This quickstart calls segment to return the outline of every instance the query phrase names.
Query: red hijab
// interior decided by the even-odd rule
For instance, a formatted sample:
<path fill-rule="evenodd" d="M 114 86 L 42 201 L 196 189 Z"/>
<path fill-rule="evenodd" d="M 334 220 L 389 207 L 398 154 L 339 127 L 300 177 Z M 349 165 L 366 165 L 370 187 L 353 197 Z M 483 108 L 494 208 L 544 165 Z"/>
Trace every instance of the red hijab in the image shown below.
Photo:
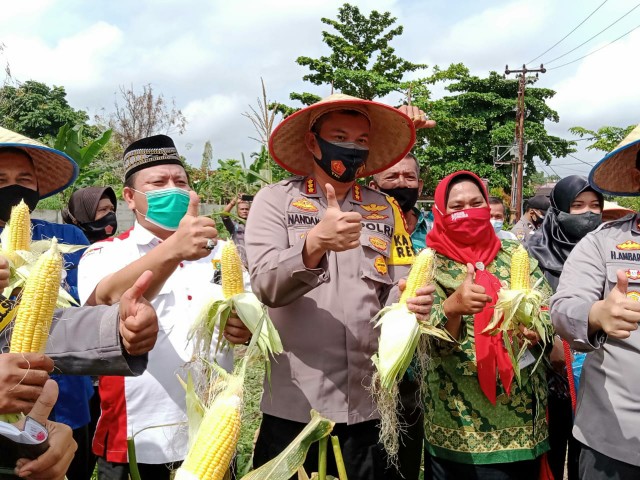
<path fill-rule="evenodd" d="M 490 222 L 490 208 L 488 204 L 488 194 L 484 185 L 478 176 L 468 171 L 458 171 L 444 178 L 438 185 L 435 191 L 433 211 L 434 222 L 433 227 L 427 234 L 427 245 L 443 255 L 463 264 L 481 262 L 485 265 L 489 264 L 495 257 L 500 249 L 501 244 Z M 487 203 L 486 207 L 468 209 L 446 215 L 449 187 L 453 180 L 462 176 L 466 177 L 478 186 Z M 458 230 L 463 230 L 461 223 L 474 224 L 469 226 L 465 235 L 460 236 L 455 234 Z M 472 242 L 464 241 L 464 236 Z M 486 222 L 481 221 L 486 217 Z M 471 216 L 472 220 L 468 221 Z"/>
<path fill-rule="evenodd" d="M 496 370 L 508 395 L 514 374 L 512 364 L 504 346 L 502 333 L 492 335 L 482 332 L 491 321 L 501 284 L 495 276 L 484 269 L 496 256 L 502 245 L 490 222 L 490 208 L 488 204 L 488 194 L 482 181 L 474 173 L 467 171 L 458 171 L 444 178 L 438 185 L 435 192 L 435 201 L 433 209 L 434 225 L 427 235 L 427 246 L 449 258 L 463 264 L 471 263 L 476 269 L 474 283 L 481 285 L 492 299 L 481 312 L 474 315 L 474 330 L 476 357 L 479 385 L 486 396 L 495 406 L 497 379 Z M 447 214 L 446 210 L 451 182 L 460 176 L 475 183 L 487 202 L 487 207 L 471 208 Z"/>

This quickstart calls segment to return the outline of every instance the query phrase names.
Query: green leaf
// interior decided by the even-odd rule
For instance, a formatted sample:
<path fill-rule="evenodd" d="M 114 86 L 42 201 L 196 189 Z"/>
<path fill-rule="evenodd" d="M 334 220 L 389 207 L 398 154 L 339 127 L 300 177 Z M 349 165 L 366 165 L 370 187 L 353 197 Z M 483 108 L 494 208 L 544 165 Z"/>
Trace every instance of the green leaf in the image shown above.
<path fill-rule="evenodd" d="M 311 420 L 298 436 L 275 458 L 264 465 L 244 476 L 241 480 L 287 480 L 298 472 L 299 468 L 303 466 L 310 445 L 319 440 L 329 435 L 333 428 L 334 422 L 322 417 L 317 411 L 311 410 Z"/>

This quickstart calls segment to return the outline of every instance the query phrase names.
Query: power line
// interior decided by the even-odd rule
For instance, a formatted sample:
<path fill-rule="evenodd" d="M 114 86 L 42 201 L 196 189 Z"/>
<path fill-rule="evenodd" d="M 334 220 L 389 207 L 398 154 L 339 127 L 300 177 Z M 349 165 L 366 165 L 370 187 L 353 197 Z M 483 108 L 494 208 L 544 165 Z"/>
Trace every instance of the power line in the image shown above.
<path fill-rule="evenodd" d="M 581 60 L 607 47 L 628 35 L 640 27 L 639 25 L 612 41 L 608 44 L 593 51 L 588 54 L 566 63 L 555 67 L 550 68 L 547 70 L 554 70 L 571 64 Z"/>
<path fill-rule="evenodd" d="M 581 163 L 587 165 L 591 167 L 592 166 L 596 164 L 592 163 L 589 163 L 579 158 L 574 155 L 569 153 L 568 156 L 569 156 L 577 160 Z"/>
<path fill-rule="evenodd" d="M 612 23 L 599 32 L 588 39 L 576 47 L 565 53 L 545 63 L 548 64 L 552 63 L 561 58 L 562 58 L 576 50 L 597 37 L 616 24 L 628 15 L 637 8 L 640 7 L 640 2 L 630 10 L 623 15 Z M 558 66 L 554 68 L 559 68 Z"/>
<path fill-rule="evenodd" d="M 608 0 L 606 0 L 601 4 L 592 12 L 581 22 L 577 26 L 561 39 L 549 48 L 539 55 L 533 59 L 526 63 L 529 64 L 541 57 L 547 53 L 558 45 L 567 38 L 588 20 L 592 16 L 605 4 L 606 4 Z"/>

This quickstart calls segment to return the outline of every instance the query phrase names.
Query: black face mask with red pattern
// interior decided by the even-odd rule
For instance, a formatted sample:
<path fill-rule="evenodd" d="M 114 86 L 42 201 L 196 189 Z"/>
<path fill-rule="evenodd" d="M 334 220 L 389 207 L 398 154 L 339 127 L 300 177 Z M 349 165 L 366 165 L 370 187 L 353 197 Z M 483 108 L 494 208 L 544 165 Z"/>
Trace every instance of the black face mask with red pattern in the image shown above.
<path fill-rule="evenodd" d="M 330 177 L 341 183 L 348 183 L 354 181 L 363 167 L 368 157 L 369 151 L 366 147 L 350 142 L 331 143 L 323 139 L 317 134 L 315 134 L 321 153 L 321 158 L 315 158 L 316 162 L 325 173 Z"/>

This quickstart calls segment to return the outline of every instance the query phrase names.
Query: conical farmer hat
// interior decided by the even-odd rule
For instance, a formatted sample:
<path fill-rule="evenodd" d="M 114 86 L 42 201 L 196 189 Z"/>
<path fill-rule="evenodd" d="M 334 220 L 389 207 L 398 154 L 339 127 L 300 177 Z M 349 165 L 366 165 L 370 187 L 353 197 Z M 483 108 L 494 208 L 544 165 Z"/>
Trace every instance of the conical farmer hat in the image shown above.
<path fill-rule="evenodd" d="M 308 175 L 312 170 L 314 159 L 305 142 L 305 136 L 319 117 L 326 113 L 342 110 L 354 110 L 360 112 L 369 119 L 371 126 L 369 136 L 369 154 L 364 168 L 359 176 L 364 177 L 383 171 L 404 158 L 414 144 L 416 135 L 413 123 L 409 117 L 391 106 L 342 94 L 334 94 L 293 114 L 283 120 L 273 132 L 269 140 L 269 148 L 271 155 L 278 164 L 288 171 L 298 175 Z"/>
<path fill-rule="evenodd" d="M 604 194 L 626 196 L 640 195 L 634 176 L 629 174 L 631 170 L 636 169 L 640 170 L 640 123 L 614 150 L 607 155 L 594 166 L 589 175 L 589 183 L 596 189 Z"/>
<path fill-rule="evenodd" d="M 12 131 L 0 127 L 0 151 L 7 147 L 17 148 L 24 151 L 32 160 L 35 169 L 38 185 L 38 191 L 41 199 L 51 196 L 65 189 L 75 181 L 79 173 L 78 165 L 66 154 Z"/>

